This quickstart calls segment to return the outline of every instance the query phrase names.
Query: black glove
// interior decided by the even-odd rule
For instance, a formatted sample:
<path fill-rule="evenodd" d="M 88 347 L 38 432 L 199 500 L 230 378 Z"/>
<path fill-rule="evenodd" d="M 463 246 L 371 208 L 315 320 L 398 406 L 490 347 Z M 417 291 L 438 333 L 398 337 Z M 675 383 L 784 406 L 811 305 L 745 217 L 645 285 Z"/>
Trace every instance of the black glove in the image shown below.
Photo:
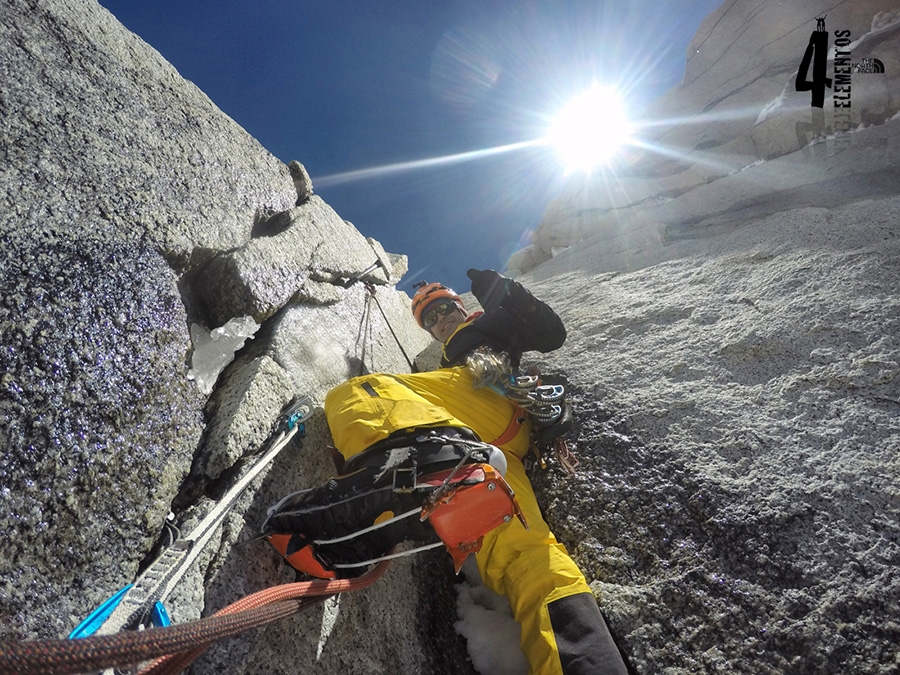
<path fill-rule="evenodd" d="M 512 281 L 493 270 L 479 270 L 472 268 L 467 271 L 467 276 L 472 280 L 471 291 L 486 312 L 490 312 L 502 306 L 505 298 L 509 295 L 509 287 Z"/>

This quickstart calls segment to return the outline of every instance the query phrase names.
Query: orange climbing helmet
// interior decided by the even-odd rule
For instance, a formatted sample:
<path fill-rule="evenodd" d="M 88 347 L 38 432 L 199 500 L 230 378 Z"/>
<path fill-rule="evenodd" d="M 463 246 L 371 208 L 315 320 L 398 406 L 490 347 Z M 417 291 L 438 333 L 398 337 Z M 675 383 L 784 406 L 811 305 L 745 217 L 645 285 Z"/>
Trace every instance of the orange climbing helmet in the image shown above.
<path fill-rule="evenodd" d="M 427 283 L 423 281 L 418 284 L 417 290 L 412 300 L 411 307 L 414 316 L 419 326 L 425 328 L 423 318 L 426 310 L 433 302 L 443 299 L 448 299 L 454 302 L 465 312 L 464 306 L 460 297 L 455 291 L 439 283 Z"/>

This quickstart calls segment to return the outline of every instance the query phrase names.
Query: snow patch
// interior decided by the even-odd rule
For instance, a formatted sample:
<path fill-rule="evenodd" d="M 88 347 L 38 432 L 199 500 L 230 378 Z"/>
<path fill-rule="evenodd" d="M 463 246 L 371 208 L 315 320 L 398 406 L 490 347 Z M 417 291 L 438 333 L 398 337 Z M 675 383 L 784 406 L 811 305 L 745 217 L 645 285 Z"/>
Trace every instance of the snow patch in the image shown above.
<path fill-rule="evenodd" d="M 233 359 L 235 352 L 243 346 L 246 340 L 254 335 L 259 327 L 251 316 L 232 319 L 222 326 L 209 332 L 197 324 L 192 324 L 190 333 L 193 346 L 192 367 L 188 374 L 188 379 L 194 380 L 201 392 L 207 395 L 211 393 L 219 375 Z"/>
<path fill-rule="evenodd" d="M 466 639 L 468 651 L 475 670 L 483 675 L 526 675 L 529 669 L 527 661 L 520 647 L 521 628 L 512 616 L 507 598 L 493 592 L 482 583 L 477 571 L 468 564 L 462 568 L 467 581 L 457 585 L 457 611 L 459 619 L 454 625 L 455 630 Z"/>
<path fill-rule="evenodd" d="M 896 9 L 891 11 L 879 12 L 873 17 L 871 28 L 871 34 L 900 25 L 900 9 Z"/>
<path fill-rule="evenodd" d="M 781 94 L 763 107 L 754 123 L 754 127 L 764 122 L 770 114 L 784 106 L 786 99 L 789 82 L 784 85 Z"/>
<path fill-rule="evenodd" d="M 744 171 L 760 165 L 766 162 L 764 161 L 766 160 L 760 159 L 756 161 L 732 171 L 728 174 L 729 176 L 735 174 L 740 173 Z"/>
<path fill-rule="evenodd" d="M 334 629 L 339 614 L 340 604 L 340 594 L 327 598 L 323 604 L 323 612 L 320 636 L 317 646 L 317 661 L 321 659 L 325 645 Z"/>

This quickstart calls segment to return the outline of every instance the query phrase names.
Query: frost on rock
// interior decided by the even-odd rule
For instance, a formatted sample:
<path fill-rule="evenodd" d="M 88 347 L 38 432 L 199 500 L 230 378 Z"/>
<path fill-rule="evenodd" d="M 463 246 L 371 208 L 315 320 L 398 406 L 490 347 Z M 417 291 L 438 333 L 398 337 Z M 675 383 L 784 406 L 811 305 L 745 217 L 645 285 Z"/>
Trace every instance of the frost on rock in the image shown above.
<path fill-rule="evenodd" d="M 191 338 L 193 346 L 192 365 L 187 378 L 194 380 L 203 394 L 207 395 L 211 393 L 220 373 L 232 361 L 237 350 L 243 346 L 246 340 L 254 335 L 259 326 L 250 315 L 232 319 L 222 326 L 209 332 L 196 323 L 191 325 Z"/>

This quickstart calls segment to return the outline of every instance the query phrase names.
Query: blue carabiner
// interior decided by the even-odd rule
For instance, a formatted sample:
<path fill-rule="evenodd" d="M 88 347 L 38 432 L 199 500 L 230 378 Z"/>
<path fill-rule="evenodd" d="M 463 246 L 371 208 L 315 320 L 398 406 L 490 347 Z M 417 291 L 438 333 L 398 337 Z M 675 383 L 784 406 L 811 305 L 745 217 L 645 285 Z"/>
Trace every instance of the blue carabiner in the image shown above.
<path fill-rule="evenodd" d="M 129 584 L 112 596 L 91 613 L 68 635 L 68 639 L 79 639 L 93 635 L 106 621 L 121 602 L 126 593 L 132 588 L 133 584 Z M 162 602 L 156 601 L 150 615 L 152 625 L 156 627 L 165 627 L 171 624 L 170 618 Z"/>

